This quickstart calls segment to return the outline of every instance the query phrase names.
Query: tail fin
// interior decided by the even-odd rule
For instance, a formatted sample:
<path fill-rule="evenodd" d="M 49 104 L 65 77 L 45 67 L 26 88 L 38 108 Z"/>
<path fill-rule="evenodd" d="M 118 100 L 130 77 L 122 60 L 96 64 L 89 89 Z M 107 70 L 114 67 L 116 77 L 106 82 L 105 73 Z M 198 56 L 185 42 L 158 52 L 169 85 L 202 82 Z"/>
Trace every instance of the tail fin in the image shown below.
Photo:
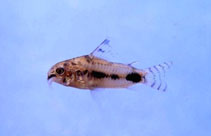
<path fill-rule="evenodd" d="M 165 74 L 167 70 L 171 67 L 173 63 L 171 62 L 164 62 L 164 63 L 154 66 L 148 68 L 144 70 L 146 72 L 144 84 L 148 85 L 149 86 L 158 90 L 166 91 L 167 89 L 167 85 L 164 78 L 165 78 Z"/>

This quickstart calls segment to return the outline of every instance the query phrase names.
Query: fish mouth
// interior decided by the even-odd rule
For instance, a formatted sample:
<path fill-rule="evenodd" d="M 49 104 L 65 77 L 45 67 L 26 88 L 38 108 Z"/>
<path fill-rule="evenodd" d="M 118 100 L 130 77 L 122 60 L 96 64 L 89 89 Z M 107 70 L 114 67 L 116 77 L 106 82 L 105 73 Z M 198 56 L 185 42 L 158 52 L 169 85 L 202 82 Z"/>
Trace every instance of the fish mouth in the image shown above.
<path fill-rule="evenodd" d="M 52 77 L 56 77 L 56 75 L 54 74 L 52 74 L 48 76 L 47 79 L 48 80 L 52 78 Z"/>

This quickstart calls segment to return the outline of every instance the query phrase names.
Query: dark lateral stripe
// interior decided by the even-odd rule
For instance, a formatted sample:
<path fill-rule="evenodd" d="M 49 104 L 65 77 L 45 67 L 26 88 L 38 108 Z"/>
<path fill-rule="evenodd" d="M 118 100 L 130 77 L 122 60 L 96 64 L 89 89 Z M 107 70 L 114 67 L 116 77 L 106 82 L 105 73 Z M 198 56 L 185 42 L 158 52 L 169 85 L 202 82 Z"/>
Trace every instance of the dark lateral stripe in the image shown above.
<path fill-rule="evenodd" d="M 135 73 L 131 73 L 126 76 L 126 80 L 131 81 L 135 83 L 140 82 L 142 79 L 141 75 L 137 73 L 133 72 Z"/>
<path fill-rule="evenodd" d="M 96 71 L 92 71 L 91 74 L 93 77 L 101 79 L 102 78 L 108 77 L 107 76 L 105 73 Z"/>
<path fill-rule="evenodd" d="M 112 77 L 110 78 L 114 80 L 119 79 L 119 76 L 115 74 L 111 74 L 110 76 Z"/>

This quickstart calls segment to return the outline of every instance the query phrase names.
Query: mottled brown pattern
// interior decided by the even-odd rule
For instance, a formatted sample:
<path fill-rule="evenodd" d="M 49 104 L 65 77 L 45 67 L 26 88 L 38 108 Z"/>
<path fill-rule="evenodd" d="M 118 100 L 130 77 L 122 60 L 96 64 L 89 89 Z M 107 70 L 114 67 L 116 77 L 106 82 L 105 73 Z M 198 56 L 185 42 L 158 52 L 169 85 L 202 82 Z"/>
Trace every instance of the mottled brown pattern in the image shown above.
<path fill-rule="evenodd" d="M 102 58 L 103 54 L 101 54 L 111 50 L 106 50 L 109 46 L 109 40 L 105 39 L 94 51 L 89 54 L 60 62 L 56 64 L 49 70 L 48 75 L 48 79 L 60 84 L 70 87 L 74 87 L 84 89 L 89 89 L 91 90 L 97 88 L 124 88 L 138 83 L 142 83 L 147 85 L 158 90 L 166 91 L 167 85 L 162 81 L 161 74 L 165 73 L 166 69 L 169 69 L 172 63 L 165 62 L 156 66 L 150 67 L 144 70 L 138 69 L 132 66 L 133 63 L 128 64 L 124 64 L 112 62 L 106 60 Z"/>
<path fill-rule="evenodd" d="M 89 55 L 86 55 L 84 56 L 87 62 L 90 63 L 92 59 L 91 59 Z"/>
<path fill-rule="evenodd" d="M 135 69 L 130 66 L 118 63 L 109 62 L 105 60 L 95 57 L 91 58 L 87 55 L 83 56 L 68 60 L 58 63 L 52 67 L 49 73 L 49 75 L 56 75 L 53 77 L 53 81 L 57 82 L 66 86 L 70 86 L 78 88 L 87 89 L 92 89 L 96 87 L 110 88 L 111 87 L 123 87 L 131 85 L 135 83 L 131 80 L 127 81 L 126 77 L 129 72 L 132 72 L 137 69 Z M 58 68 L 64 68 L 65 71 L 64 74 L 60 75 L 54 71 Z M 111 72 L 113 71 L 118 71 L 115 73 Z"/>

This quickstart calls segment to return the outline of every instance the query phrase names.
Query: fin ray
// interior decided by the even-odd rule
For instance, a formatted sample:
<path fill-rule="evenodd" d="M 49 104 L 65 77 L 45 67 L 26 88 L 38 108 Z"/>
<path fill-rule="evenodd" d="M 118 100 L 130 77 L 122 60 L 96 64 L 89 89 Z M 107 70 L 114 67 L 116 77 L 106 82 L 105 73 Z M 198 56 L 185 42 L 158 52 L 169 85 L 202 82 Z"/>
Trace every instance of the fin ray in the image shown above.
<path fill-rule="evenodd" d="M 92 51 L 89 55 L 91 58 L 95 58 L 94 57 L 106 60 L 112 61 L 112 62 L 116 61 L 117 57 L 118 58 L 120 57 L 116 54 L 118 54 L 117 52 L 113 50 L 112 46 L 110 45 L 110 41 L 109 39 L 105 39 L 100 45 L 98 45 L 96 49 Z"/>
<path fill-rule="evenodd" d="M 165 80 L 165 75 L 167 70 L 171 68 L 172 62 L 164 62 L 164 63 L 153 66 L 148 68 L 144 70 L 146 72 L 144 84 L 148 85 L 149 86 L 158 90 L 166 91 L 167 87 L 167 84 Z"/>
<path fill-rule="evenodd" d="M 109 54 L 110 55 L 111 54 L 111 50 L 112 50 L 111 46 L 109 45 L 110 41 L 109 39 L 105 39 L 100 45 L 98 45 L 96 49 L 90 53 L 91 58 L 92 57 L 96 57 L 100 58 L 105 59 L 104 57 L 107 57 L 104 55 Z"/>

